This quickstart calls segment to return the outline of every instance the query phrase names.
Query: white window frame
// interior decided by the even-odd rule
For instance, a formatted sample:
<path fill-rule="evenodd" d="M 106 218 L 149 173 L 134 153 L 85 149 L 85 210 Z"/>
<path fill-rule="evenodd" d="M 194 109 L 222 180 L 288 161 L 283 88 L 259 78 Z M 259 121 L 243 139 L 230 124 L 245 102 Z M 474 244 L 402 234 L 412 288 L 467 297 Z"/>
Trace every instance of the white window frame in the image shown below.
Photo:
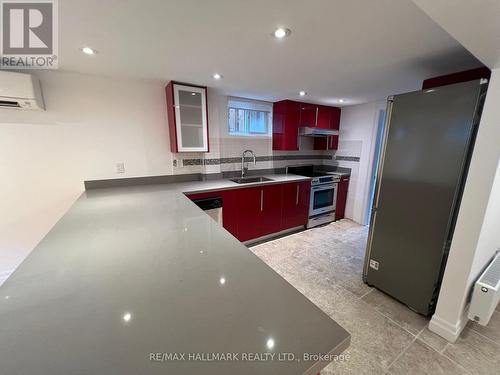
<path fill-rule="evenodd" d="M 271 102 L 250 99 L 246 98 L 236 97 L 228 97 L 225 110 L 226 116 L 225 126 L 224 127 L 226 135 L 231 138 L 272 138 L 272 127 L 273 105 Z M 229 110 L 231 101 L 232 102 L 248 103 L 248 108 L 241 108 L 252 110 L 269 112 L 268 132 L 264 134 L 265 133 L 231 133 L 229 130 Z M 230 107 L 233 108 L 238 108 L 236 107 Z"/>

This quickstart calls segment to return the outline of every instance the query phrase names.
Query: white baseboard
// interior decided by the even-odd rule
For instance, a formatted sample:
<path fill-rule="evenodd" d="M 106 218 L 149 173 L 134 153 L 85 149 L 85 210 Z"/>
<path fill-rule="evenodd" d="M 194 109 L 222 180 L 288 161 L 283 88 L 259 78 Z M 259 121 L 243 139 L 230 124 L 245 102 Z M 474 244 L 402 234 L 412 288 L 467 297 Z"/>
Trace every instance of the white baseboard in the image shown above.
<path fill-rule="evenodd" d="M 429 324 L 429 330 L 437 334 L 452 343 L 456 341 L 465 327 L 468 321 L 466 315 L 462 315 L 461 319 L 455 323 L 451 323 L 434 314 Z M 464 310 L 467 311 L 467 309 Z"/>
<path fill-rule="evenodd" d="M 15 270 L 10 270 L 6 271 L 1 271 L 0 274 L 0 285 L 2 285 L 8 278 L 13 272 Z"/>

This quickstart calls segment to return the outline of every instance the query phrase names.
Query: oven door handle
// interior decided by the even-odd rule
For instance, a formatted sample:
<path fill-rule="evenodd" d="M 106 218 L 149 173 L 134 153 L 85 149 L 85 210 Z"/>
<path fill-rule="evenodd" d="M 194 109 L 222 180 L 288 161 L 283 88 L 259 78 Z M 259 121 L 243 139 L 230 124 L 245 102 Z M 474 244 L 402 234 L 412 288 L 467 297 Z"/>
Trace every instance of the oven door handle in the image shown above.
<path fill-rule="evenodd" d="M 314 186 L 311 188 L 313 192 L 314 191 L 318 191 L 334 189 L 336 186 L 336 184 L 332 184 L 330 185 Z"/>

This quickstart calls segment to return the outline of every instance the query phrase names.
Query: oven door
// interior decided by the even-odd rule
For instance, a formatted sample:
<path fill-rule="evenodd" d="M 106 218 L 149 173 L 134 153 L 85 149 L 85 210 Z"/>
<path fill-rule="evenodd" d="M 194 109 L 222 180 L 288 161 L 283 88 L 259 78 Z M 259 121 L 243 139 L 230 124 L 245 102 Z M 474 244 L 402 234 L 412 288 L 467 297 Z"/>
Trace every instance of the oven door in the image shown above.
<path fill-rule="evenodd" d="M 314 216 L 323 213 L 335 211 L 337 191 L 337 183 L 332 183 L 334 184 L 329 184 L 314 186 L 311 187 L 310 203 L 309 216 Z"/>

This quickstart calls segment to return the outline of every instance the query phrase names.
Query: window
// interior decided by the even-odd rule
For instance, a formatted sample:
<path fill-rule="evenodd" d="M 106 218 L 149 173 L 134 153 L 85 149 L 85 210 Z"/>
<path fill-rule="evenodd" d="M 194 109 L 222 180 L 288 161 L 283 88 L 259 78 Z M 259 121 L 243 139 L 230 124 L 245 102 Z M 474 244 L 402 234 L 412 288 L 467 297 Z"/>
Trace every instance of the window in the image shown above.
<path fill-rule="evenodd" d="M 229 98 L 228 105 L 228 134 L 236 136 L 271 136 L 272 110 L 272 103 L 251 100 L 239 98 Z"/>

